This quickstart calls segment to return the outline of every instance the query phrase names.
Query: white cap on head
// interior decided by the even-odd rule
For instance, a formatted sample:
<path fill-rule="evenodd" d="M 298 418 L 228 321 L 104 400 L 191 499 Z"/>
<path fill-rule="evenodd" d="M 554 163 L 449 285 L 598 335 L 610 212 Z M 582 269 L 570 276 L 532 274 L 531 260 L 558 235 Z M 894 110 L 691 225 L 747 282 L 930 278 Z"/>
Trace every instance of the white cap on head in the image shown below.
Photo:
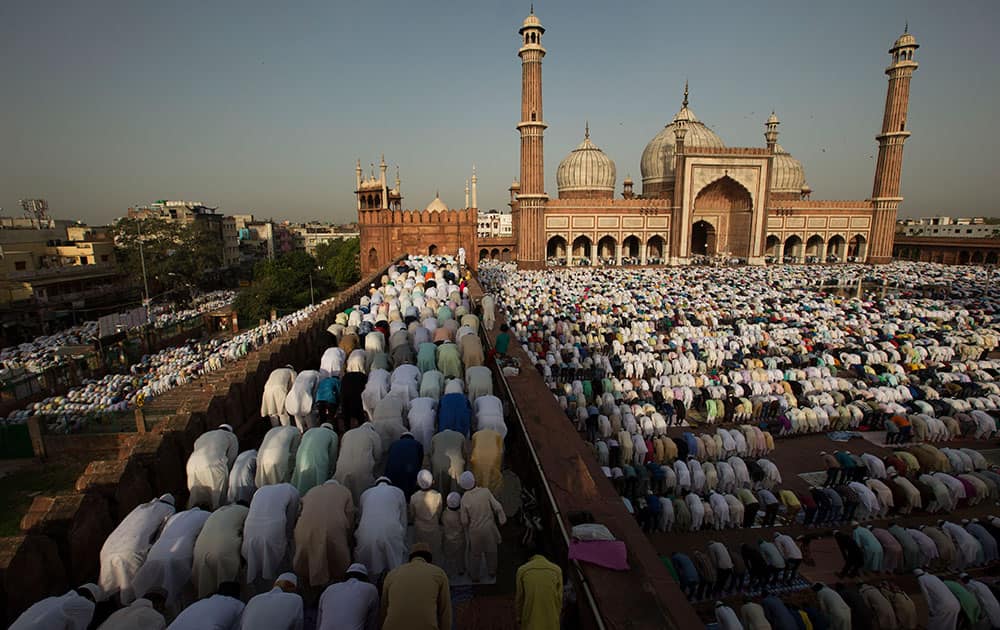
<path fill-rule="evenodd" d="M 430 470 L 423 469 L 418 473 L 417 478 L 417 483 L 420 488 L 426 490 L 430 488 L 433 482 L 433 476 Z"/>
<path fill-rule="evenodd" d="M 363 575 L 367 577 L 369 574 L 367 568 L 364 564 L 360 563 L 352 563 L 348 568 L 346 572 L 348 574 L 354 573 Z"/>
<path fill-rule="evenodd" d="M 383 482 L 390 484 L 391 484 L 391 479 L 388 477 L 383 475 L 383 476 L 378 477 L 375 482 L 376 485 Z"/>
<path fill-rule="evenodd" d="M 470 490 L 475 487 L 476 483 L 474 474 L 470 471 L 465 471 L 460 475 L 459 480 L 459 484 L 462 489 L 466 490 Z"/>
<path fill-rule="evenodd" d="M 284 581 L 290 583 L 295 586 L 299 585 L 297 577 L 294 573 L 290 572 L 280 574 L 275 581 L 275 583 Z"/>
<path fill-rule="evenodd" d="M 918 577 L 924 575 L 925 572 L 921 569 L 915 569 L 913 572 L 914 575 Z"/>
<path fill-rule="evenodd" d="M 234 431 L 233 427 L 229 424 L 224 423 L 219 426 L 218 429 L 223 430 L 230 432 Z"/>
<path fill-rule="evenodd" d="M 329 422 L 325 422 L 320 425 L 321 428 L 326 428 L 332 431 L 336 431 L 335 430 L 334 426 L 330 423 Z"/>
<path fill-rule="evenodd" d="M 447 504 L 449 508 L 458 508 L 461 503 L 461 495 L 456 492 L 451 492 L 447 497 Z"/>
<path fill-rule="evenodd" d="M 162 502 L 167 503 L 172 506 L 175 506 L 175 499 L 173 495 L 169 493 L 165 493 L 157 499 Z"/>

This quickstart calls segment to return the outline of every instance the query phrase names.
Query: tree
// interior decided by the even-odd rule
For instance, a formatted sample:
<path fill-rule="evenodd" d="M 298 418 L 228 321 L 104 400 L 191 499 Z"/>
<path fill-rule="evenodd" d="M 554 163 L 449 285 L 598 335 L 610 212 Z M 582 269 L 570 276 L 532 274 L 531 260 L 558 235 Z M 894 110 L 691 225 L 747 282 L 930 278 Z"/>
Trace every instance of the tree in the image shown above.
<path fill-rule="evenodd" d="M 355 283 L 360 279 L 359 257 L 360 253 L 360 242 L 358 238 L 340 239 L 321 244 L 316 249 L 316 258 L 323 271 L 335 285 L 337 289 L 342 289 Z"/>
<path fill-rule="evenodd" d="M 254 268 L 254 277 L 250 286 L 243 289 L 238 294 L 235 305 L 241 321 L 254 322 L 269 318 L 271 310 L 275 310 L 279 315 L 284 315 L 306 306 L 313 300 L 317 302 L 329 296 L 336 289 L 336 285 L 326 274 L 319 271 L 316 259 L 302 251 L 292 251 L 273 260 L 265 260 L 258 262 Z"/>
<path fill-rule="evenodd" d="M 220 279 L 215 272 L 222 266 L 222 246 L 221 235 L 206 228 L 210 226 L 196 221 L 186 226 L 157 217 L 143 218 L 124 217 L 117 221 L 113 229 L 118 259 L 126 273 L 132 278 L 134 285 L 143 286 L 142 263 L 145 259 L 145 274 L 150 296 L 156 296 L 169 292 L 173 293 L 197 285 L 207 288 L 215 288 Z M 140 239 L 142 244 L 142 254 L 140 255 Z"/>

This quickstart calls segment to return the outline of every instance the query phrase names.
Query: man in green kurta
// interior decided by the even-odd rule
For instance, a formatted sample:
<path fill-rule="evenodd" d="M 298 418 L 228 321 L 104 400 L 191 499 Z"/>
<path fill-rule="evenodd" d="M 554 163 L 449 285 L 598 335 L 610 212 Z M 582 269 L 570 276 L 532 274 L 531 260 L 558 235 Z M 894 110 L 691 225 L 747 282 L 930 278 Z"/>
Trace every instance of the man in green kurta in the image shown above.
<path fill-rule="evenodd" d="M 560 618 L 562 605 L 563 587 L 562 572 L 559 566 L 551 562 L 543 555 L 539 553 L 532 556 L 529 561 L 518 568 L 516 576 L 516 588 L 515 611 L 519 628 L 531 630 L 544 630 L 560 627 Z"/>
<path fill-rule="evenodd" d="M 318 427 L 310 429 L 305 432 L 296 455 L 295 469 L 293 473 L 291 483 L 299 490 L 300 496 L 304 496 L 312 487 L 322 484 L 332 477 L 337 461 L 339 446 L 339 439 L 331 423 L 325 423 Z"/>
<path fill-rule="evenodd" d="M 977 598 L 958 582 L 953 580 L 944 580 L 943 582 L 958 600 L 961 607 L 962 613 L 968 620 L 970 628 L 976 628 L 979 622 L 982 612 Z"/>

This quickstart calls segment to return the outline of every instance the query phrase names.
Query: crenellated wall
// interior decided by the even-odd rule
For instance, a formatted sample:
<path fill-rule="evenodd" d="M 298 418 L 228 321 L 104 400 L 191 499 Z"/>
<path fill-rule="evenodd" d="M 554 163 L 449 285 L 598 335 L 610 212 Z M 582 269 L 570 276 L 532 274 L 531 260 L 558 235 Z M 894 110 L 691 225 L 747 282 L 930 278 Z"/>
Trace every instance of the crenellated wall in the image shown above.
<path fill-rule="evenodd" d="M 397 258 L 407 252 L 415 254 L 426 254 L 431 253 L 457 255 L 459 247 L 465 247 L 467 264 L 472 267 L 476 265 L 478 211 L 474 208 L 443 211 L 413 210 L 359 210 L 361 271 L 364 275 L 386 266 L 387 261 Z"/>

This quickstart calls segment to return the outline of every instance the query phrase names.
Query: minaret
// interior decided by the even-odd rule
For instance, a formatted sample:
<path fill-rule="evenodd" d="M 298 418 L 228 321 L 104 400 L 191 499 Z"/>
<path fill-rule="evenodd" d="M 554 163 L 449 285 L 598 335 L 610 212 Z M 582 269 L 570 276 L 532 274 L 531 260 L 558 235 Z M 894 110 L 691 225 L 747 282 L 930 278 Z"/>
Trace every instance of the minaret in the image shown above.
<path fill-rule="evenodd" d="M 475 164 L 473 164 L 472 171 L 471 185 L 472 197 L 472 208 L 478 209 L 477 196 L 477 180 L 476 169 Z"/>
<path fill-rule="evenodd" d="M 769 151 L 773 153 L 777 144 L 778 132 L 777 128 L 780 123 L 774 111 L 773 110 L 766 123 L 766 130 L 765 134 L 766 145 Z"/>
<path fill-rule="evenodd" d="M 398 164 L 396 168 L 395 187 L 396 191 L 400 198 L 402 198 L 401 191 L 401 184 L 399 168 Z"/>
<path fill-rule="evenodd" d="M 910 133 L 906 127 L 911 78 L 918 65 L 913 59 L 913 55 L 918 46 L 914 37 L 908 33 L 908 25 L 889 51 L 893 61 L 885 71 L 889 79 L 882 129 L 877 138 L 879 149 L 872 196 L 873 208 L 873 218 L 868 251 L 867 261 L 871 263 L 885 263 L 891 260 L 897 210 L 902 198 L 899 193 L 904 144 Z"/>
<path fill-rule="evenodd" d="M 467 179 L 465 183 L 465 203 L 464 207 L 467 208 L 471 207 L 469 204 L 470 199 L 470 195 L 469 180 Z"/>
<path fill-rule="evenodd" d="M 381 208 L 388 208 L 388 191 L 386 173 L 387 165 L 384 159 L 384 154 L 382 154 L 380 164 L 380 181 L 382 190 L 381 197 Z"/>
<path fill-rule="evenodd" d="M 356 189 L 357 209 L 360 210 L 361 208 L 361 197 L 360 193 L 362 177 L 362 169 L 360 163 L 360 159 L 358 159 L 356 165 L 355 174 L 356 172 Z"/>
<path fill-rule="evenodd" d="M 545 128 L 542 106 L 542 60 L 546 53 L 540 42 L 545 30 L 531 7 L 531 11 L 520 28 L 521 44 L 518 54 L 522 62 L 522 84 L 521 119 L 517 126 L 521 138 L 520 161 L 520 188 L 517 198 L 518 228 L 518 257 L 526 268 L 544 266 L 545 250 L 543 218 L 545 205 L 548 198 L 544 190 L 543 136 Z"/>

